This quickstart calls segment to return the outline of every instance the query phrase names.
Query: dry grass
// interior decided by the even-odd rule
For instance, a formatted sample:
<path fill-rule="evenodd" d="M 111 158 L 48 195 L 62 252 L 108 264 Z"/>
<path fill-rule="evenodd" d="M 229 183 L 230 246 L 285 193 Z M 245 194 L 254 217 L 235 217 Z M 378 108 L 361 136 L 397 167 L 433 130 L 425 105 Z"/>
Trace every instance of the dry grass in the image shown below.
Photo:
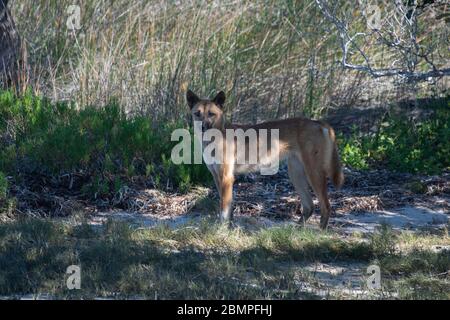
<path fill-rule="evenodd" d="M 448 236 L 440 237 L 424 234 L 420 236 L 397 234 L 388 229 L 383 229 L 366 239 L 351 238 L 343 239 L 338 234 L 320 232 L 308 229 L 288 226 L 252 231 L 236 228 L 232 230 L 211 223 L 206 219 L 199 223 L 173 229 L 163 226 L 147 229 L 134 229 L 128 224 L 109 221 L 98 229 L 87 224 L 71 225 L 34 219 L 25 220 L 0 225 L 0 296 L 11 298 L 32 294 L 68 299 L 103 297 L 120 299 L 137 297 L 151 299 L 293 299 L 404 298 L 447 299 L 449 252 L 437 252 L 422 244 L 450 245 Z M 367 292 L 365 270 L 370 263 L 380 265 L 382 272 L 382 290 Z M 66 267 L 73 264 L 80 265 L 82 272 L 81 290 L 68 291 L 65 287 Z M 347 287 L 341 283 L 348 280 L 355 282 Z M 362 291 L 356 297 L 350 290 Z"/>
<path fill-rule="evenodd" d="M 302 113 L 321 115 L 329 106 L 350 105 L 361 99 L 367 100 L 372 104 L 406 96 L 438 94 L 449 86 L 448 81 L 412 88 L 396 84 L 387 80 L 370 80 L 362 74 L 345 72 L 334 63 L 339 57 L 336 35 L 323 20 L 313 1 L 273 1 L 258 2 L 243 0 L 213 1 L 185 1 L 181 3 L 162 1 L 99 1 L 87 0 L 79 2 L 81 9 L 81 30 L 74 32 L 67 30 L 66 24 L 68 17 L 67 8 L 75 3 L 69 0 L 55 2 L 41 0 L 24 2 L 14 1 L 12 10 L 26 45 L 28 69 L 27 84 L 36 91 L 58 100 L 74 99 L 79 105 L 103 105 L 114 96 L 131 112 L 143 112 L 151 115 L 153 119 L 179 119 L 185 115 L 184 92 L 188 86 L 205 95 L 211 94 L 218 89 L 226 90 L 229 96 L 228 110 L 236 121 L 257 121 L 261 119 L 287 117 Z M 355 19 L 362 19 L 361 12 L 355 8 Z"/>

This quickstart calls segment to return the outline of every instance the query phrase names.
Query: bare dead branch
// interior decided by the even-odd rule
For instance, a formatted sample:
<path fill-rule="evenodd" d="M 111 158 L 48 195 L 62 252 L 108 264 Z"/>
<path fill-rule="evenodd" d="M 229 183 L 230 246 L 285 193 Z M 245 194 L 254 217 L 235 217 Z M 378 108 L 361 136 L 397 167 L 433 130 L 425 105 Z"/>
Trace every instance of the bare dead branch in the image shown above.
<path fill-rule="evenodd" d="M 344 68 L 365 72 L 376 78 L 383 77 L 392 77 L 397 76 L 408 82 L 416 82 L 423 81 L 433 78 L 438 78 L 450 75 L 450 68 L 438 68 L 431 57 L 433 51 L 432 48 L 423 49 L 419 44 L 417 38 L 417 17 L 419 13 L 419 9 L 423 9 L 431 4 L 429 3 L 423 4 L 419 6 L 413 3 L 404 5 L 399 1 L 395 1 L 395 13 L 386 24 L 391 27 L 391 30 L 369 29 L 365 32 L 358 32 L 352 35 L 349 29 L 349 22 L 343 19 L 338 18 L 336 10 L 332 10 L 327 0 L 315 0 L 318 7 L 326 19 L 334 25 L 338 32 L 342 54 L 342 58 L 340 62 Z M 377 68 L 373 67 L 372 59 L 358 44 L 356 39 L 362 37 L 364 39 L 372 35 L 376 36 L 379 43 L 387 47 L 395 50 L 397 55 L 402 57 L 402 65 L 398 67 L 394 67 L 396 61 L 392 62 L 391 67 L 387 68 Z M 355 64 L 350 61 L 351 49 L 355 49 L 364 62 L 363 64 Z M 421 62 L 425 62 L 430 68 L 424 71 L 417 71 L 417 67 Z M 400 26 L 400 32 L 396 32 L 395 24 Z"/>

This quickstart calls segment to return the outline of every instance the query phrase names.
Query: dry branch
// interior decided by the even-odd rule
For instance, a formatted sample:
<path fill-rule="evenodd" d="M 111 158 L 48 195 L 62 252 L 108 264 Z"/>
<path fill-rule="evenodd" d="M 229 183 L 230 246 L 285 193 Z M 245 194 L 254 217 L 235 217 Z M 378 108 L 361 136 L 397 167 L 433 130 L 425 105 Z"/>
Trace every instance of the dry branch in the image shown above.
<path fill-rule="evenodd" d="M 395 1 L 393 13 L 383 24 L 390 26 L 390 31 L 383 27 L 370 29 L 369 27 L 363 32 L 351 33 L 348 20 L 338 18 L 336 6 L 332 8 L 327 0 L 315 0 L 318 7 L 324 16 L 338 31 L 342 53 L 342 58 L 340 62 L 344 68 L 365 72 L 376 78 L 397 76 L 408 82 L 416 82 L 428 80 L 431 78 L 438 78 L 450 75 L 450 68 L 439 68 L 434 64 L 432 56 L 433 51 L 432 47 L 423 48 L 419 43 L 418 38 L 418 19 L 419 13 L 427 6 L 408 1 L 405 5 L 400 1 Z M 374 35 L 377 37 L 377 43 L 382 46 L 395 50 L 396 54 L 402 58 L 401 61 L 393 61 L 390 65 L 400 64 L 400 67 L 378 68 L 374 67 L 373 58 L 362 48 L 358 44 L 356 40 L 361 37 L 365 39 Z M 352 49 L 356 51 L 359 56 L 364 62 L 360 64 L 353 63 L 349 60 L 352 53 Z M 429 67 L 424 71 L 417 71 L 419 64 L 424 63 Z M 400 33 L 395 31 L 400 29 Z"/>

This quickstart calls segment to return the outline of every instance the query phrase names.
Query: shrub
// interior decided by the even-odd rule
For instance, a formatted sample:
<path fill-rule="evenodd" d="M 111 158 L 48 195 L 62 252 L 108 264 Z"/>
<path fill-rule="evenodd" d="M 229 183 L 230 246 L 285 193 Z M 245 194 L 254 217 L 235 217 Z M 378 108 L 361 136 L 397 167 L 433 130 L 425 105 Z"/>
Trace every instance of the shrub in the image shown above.
<path fill-rule="evenodd" d="M 5 176 L 1 171 L 0 173 L 0 201 L 5 200 L 7 196 L 8 186 L 8 182 Z"/>
<path fill-rule="evenodd" d="M 129 118 L 115 100 L 103 107 L 89 106 L 79 110 L 71 103 L 59 103 L 53 104 L 48 100 L 28 93 L 21 97 L 17 97 L 8 92 L 0 92 L 0 138 L 1 147 L 0 152 L 0 170 L 12 173 L 15 168 L 29 172 L 38 171 L 45 174 L 58 174 L 85 171 L 92 177 L 85 189 L 93 192 L 108 193 L 117 186 L 114 178 L 110 181 L 106 177 L 112 175 L 124 175 L 128 178 L 138 175 L 151 175 L 159 187 L 179 188 L 185 191 L 190 185 L 210 182 L 205 165 L 173 165 L 170 160 L 171 150 L 175 143 L 170 141 L 171 131 L 182 125 L 178 123 L 154 124 L 149 117 L 139 115 Z"/>
<path fill-rule="evenodd" d="M 357 169 L 364 169 L 378 165 L 382 165 L 392 170 L 404 172 L 417 173 L 437 174 L 450 168 L 450 100 L 447 99 L 447 105 L 435 106 L 432 114 L 427 118 L 419 121 L 400 115 L 390 115 L 380 124 L 376 133 L 363 135 L 354 129 L 352 135 L 347 138 L 340 137 L 342 148 L 341 152 L 343 163 Z"/>

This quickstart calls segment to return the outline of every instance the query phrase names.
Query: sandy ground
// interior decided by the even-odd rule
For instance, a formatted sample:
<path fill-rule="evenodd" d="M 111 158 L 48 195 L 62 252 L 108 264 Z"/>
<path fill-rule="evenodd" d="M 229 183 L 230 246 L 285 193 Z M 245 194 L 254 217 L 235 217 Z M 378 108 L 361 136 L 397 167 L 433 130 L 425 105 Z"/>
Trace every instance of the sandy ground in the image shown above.
<path fill-rule="evenodd" d="M 329 229 L 345 236 L 357 234 L 370 234 L 383 224 L 389 224 L 394 230 L 412 232 L 439 230 L 450 226 L 450 174 L 446 172 L 443 176 L 425 177 L 389 174 L 384 171 L 375 171 L 363 173 L 346 171 L 346 184 L 340 192 L 330 187 L 330 199 L 334 212 L 330 220 Z M 211 213 L 214 209 L 198 206 L 197 203 L 206 200 L 210 205 L 218 202 L 217 192 L 206 189 L 200 192 L 196 191 L 186 195 L 165 193 L 157 190 L 128 191 L 121 194 L 116 202 L 130 209 L 123 210 L 96 210 L 85 215 L 89 224 L 99 227 L 109 219 L 127 222 L 136 228 L 152 228 L 163 224 L 173 229 L 197 227 L 204 218 L 213 218 Z M 255 231 L 269 227 L 300 224 L 299 199 L 288 179 L 286 170 L 282 168 L 280 175 L 273 177 L 264 177 L 251 175 L 240 178 L 235 184 L 234 193 L 234 225 L 246 230 Z M 330 297 L 353 298 L 387 298 L 396 296 L 388 292 L 369 290 L 367 286 L 367 265 L 347 261 L 343 262 L 298 264 L 299 272 L 310 279 L 306 282 L 299 281 L 298 286 L 303 291 L 312 293 L 324 298 Z M 316 212 L 307 223 L 306 228 L 318 229 L 319 221 L 318 204 L 315 198 Z M 419 182 L 420 192 L 411 191 L 411 181 Z M 73 217 L 61 218 L 69 223 L 79 223 L 79 219 Z M 50 297 L 40 297 L 26 296 L 25 299 L 45 299 Z"/>
<path fill-rule="evenodd" d="M 300 272 L 308 277 L 309 282 L 299 281 L 298 285 L 302 291 L 314 294 L 323 298 L 334 297 L 358 299 L 379 298 L 395 298 L 395 293 L 386 292 L 378 290 L 369 290 L 367 284 L 367 265 L 345 261 L 333 263 L 311 263 L 298 265 Z M 383 223 L 389 224 L 394 230 L 406 230 L 413 232 L 425 229 L 440 229 L 448 226 L 450 222 L 450 215 L 443 210 L 432 210 L 427 208 L 406 206 L 393 209 L 370 212 L 339 214 L 333 217 L 330 224 L 330 229 L 347 234 L 360 233 L 371 233 Z M 204 214 L 198 213 L 193 213 L 171 217 L 167 217 L 151 214 L 142 214 L 126 212 L 103 212 L 92 216 L 89 221 L 93 225 L 100 225 L 110 218 L 127 222 L 138 228 L 151 228 L 163 224 L 175 229 L 186 227 L 194 227 L 204 218 Z M 258 217 L 238 214 L 235 218 L 235 224 L 250 231 L 275 226 L 298 224 L 297 220 L 273 219 L 262 216 Z M 307 227 L 318 229 L 319 214 L 315 214 L 308 223 Z"/>
<path fill-rule="evenodd" d="M 346 261 L 347 262 L 323 263 L 311 263 L 299 265 L 300 272 L 308 277 L 308 282 L 301 281 L 297 284 L 302 291 L 311 293 L 324 298 L 333 297 L 360 299 L 377 298 L 395 298 L 395 293 L 367 289 L 367 271 L 368 265 Z M 393 210 L 334 216 L 331 227 L 346 233 L 361 232 L 373 232 L 382 221 L 390 224 L 394 229 L 415 231 L 424 228 L 442 228 L 449 224 L 449 215 L 442 212 L 421 208 L 404 207 Z M 128 222 L 140 228 L 151 228 L 163 224 L 175 229 L 185 227 L 194 227 L 205 217 L 201 214 L 195 213 L 173 217 L 164 217 L 148 214 L 136 214 L 124 212 L 117 212 L 113 213 L 100 213 L 91 218 L 90 223 L 94 225 L 99 225 L 110 218 Z M 297 221 L 274 220 L 264 217 L 250 217 L 241 215 L 235 217 L 236 225 L 248 229 L 257 229 L 283 225 L 297 224 Z M 318 219 L 316 215 L 306 227 L 317 228 Z"/>
<path fill-rule="evenodd" d="M 308 281 L 297 281 L 298 287 L 304 292 L 308 292 L 323 298 L 366 299 L 395 298 L 395 293 L 388 292 L 381 290 L 370 290 L 367 285 L 368 273 L 366 264 L 345 261 L 339 262 L 323 263 L 319 262 L 298 264 L 298 269 L 301 274 L 307 277 Z M 437 229 L 448 227 L 450 220 L 450 215 L 444 210 L 432 210 L 427 208 L 406 206 L 393 209 L 370 212 L 365 212 L 335 215 L 330 222 L 330 229 L 347 234 L 360 233 L 371 233 L 382 223 L 387 223 L 397 230 L 406 230 L 413 232 L 425 229 Z M 109 219 L 126 222 L 137 228 L 152 228 L 163 224 L 171 228 L 177 229 L 187 227 L 195 227 L 205 218 L 205 214 L 197 212 L 173 216 L 168 216 L 153 214 L 147 214 L 119 211 L 106 211 L 89 216 L 88 223 L 99 227 Z M 271 219 L 265 216 L 252 216 L 239 214 L 235 216 L 235 225 L 250 230 L 257 230 L 268 227 L 298 224 L 298 219 Z M 50 295 L 26 295 L 19 298 L 23 300 L 48 300 L 55 299 Z M 308 223 L 306 227 L 318 229 L 319 216 L 317 212 Z M 68 219 L 68 223 L 77 222 Z"/>
<path fill-rule="evenodd" d="M 407 206 L 388 210 L 347 214 L 340 214 L 331 218 L 330 223 L 330 229 L 347 233 L 360 232 L 364 233 L 368 232 L 372 232 L 383 223 L 390 225 L 394 230 L 408 230 L 412 231 L 419 230 L 426 228 L 442 228 L 446 226 L 450 223 L 450 215 L 442 210 L 433 210 L 426 208 Z M 110 219 L 127 222 L 138 227 L 150 228 L 162 224 L 164 224 L 172 228 L 177 228 L 198 223 L 205 215 L 198 213 L 190 213 L 185 215 L 169 216 L 164 216 L 153 214 L 144 214 L 119 211 L 110 211 L 97 213 L 89 218 L 89 223 L 93 225 L 99 225 Z M 247 229 L 260 228 L 298 223 L 298 219 L 294 220 L 289 220 L 283 219 L 273 220 L 263 216 L 259 217 L 242 215 L 236 215 L 235 220 L 236 224 Z M 319 217 L 316 213 L 307 224 L 308 227 L 317 228 Z"/>
<path fill-rule="evenodd" d="M 443 228 L 449 224 L 450 214 L 450 171 L 438 176 L 422 176 L 389 172 L 385 170 L 357 171 L 345 168 L 346 181 L 342 190 L 335 190 L 330 184 L 329 196 L 333 211 L 329 227 L 333 230 L 346 233 L 361 232 L 373 232 L 381 223 L 386 223 L 398 230 L 419 230 L 425 228 Z M 184 195 L 148 189 L 119 192 L 117 203 L 128 209 L 96 212 L 88 216 L 92 224 L 98 224 L 109 218 L 124 220 L 145 227 L 150 227 L 163 223 L 175 228 L 187 224 L 194 223 L 204 216 L 211 216 L 212 212 L 217 211 L 218 195 L 214 189 L 201 188 Z M 288 177 L 286 166 L 281 166 L 278 175 L 264 176 L 253 174 L 238 177 L 234 187 L 233 211 L 236 223 L 242 226 L 265 227 L 274 225 L 298 223 L 301 213 L 300 206 L 301 202 Z M 316 211 L 308 223 L 309 227 L 317 228 L 319 216 L 317 199 L 313 196 Z M 207 205 L 200 205 L 203 200 Z"/>

